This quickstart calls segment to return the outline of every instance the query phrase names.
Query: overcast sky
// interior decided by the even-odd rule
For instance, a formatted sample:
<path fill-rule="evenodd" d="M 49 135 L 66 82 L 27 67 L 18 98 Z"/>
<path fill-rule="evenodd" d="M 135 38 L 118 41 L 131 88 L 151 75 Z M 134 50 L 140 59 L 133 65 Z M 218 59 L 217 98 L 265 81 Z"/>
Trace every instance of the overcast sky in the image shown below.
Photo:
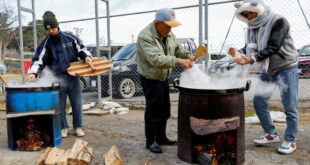
<path fill-rule="evenodd" d="M 87 18 L 95 17 L 95 0 L 35 0 L 36 16 L 37 19 L 42 19 L 43 13 L 47 10 L 54 12 L 59 22 Z M 272 9 L 272 10 L 286 16 L 291 24 L 292 32 L 297 48 L 309 42 L 310 31 L 300 10 L 297 1 L 293 0 L 264 0 Z M 144 14 L 120 17 L 115 17 L 111 18 L 111 38 L 114 44 L 119 43 L 129 43 L 136 39 L 139 32 L 153 20 L 155 13 Z M 233 3 L 209 6 L 209 43 L 211 48 L 219 49 L 224 40 L 235 10 Z M 155 10 L 165 7 L 170 7 L 172 8 L 198 4 L 199 0 L 110 0 L 110 9 L 111 15 L 128 13 Z M 194 38 L 197 43 L 198 39 L 198 8 L 190 8 L 186 9 L 176 10 L 176 17 L 184 25 L 172 29 L 178 38 Z M 83 29 L 80 37 L 86 45 L 91 44 L 95 44 L 96 39 L 95 34 L 95 21 L 82 21 L 84 22 L 65 23 L 60 25 L 61 30 L 66 31 L 71 31 L 75 33 L 75 28 Z M 225 47 L 232 46 L 240 47 L 244 42 L 244 28 L 247 26 L 239 20 L 235 19 L 232 25 Z M 106 19 L 100 19 L 100 29 L 99 36 L 102 41 L 106 40 Z M 306 15 L 310 18 L 310 0 L 300 0 L 303 6 Z M 99 0 L 99 16 L 106 16 L 106 7 L 105 3 Z M 32 19 L 30 14 L 23 12 L 23 25 L 27 24 Z M 15 9 L 17 5 L 17 0 L 4 0 L 5 3 Z M 31 8 L 31 0 L 21 0 L 21 6 Z M 210 3 L 223 0 L 209 0 Z"/>

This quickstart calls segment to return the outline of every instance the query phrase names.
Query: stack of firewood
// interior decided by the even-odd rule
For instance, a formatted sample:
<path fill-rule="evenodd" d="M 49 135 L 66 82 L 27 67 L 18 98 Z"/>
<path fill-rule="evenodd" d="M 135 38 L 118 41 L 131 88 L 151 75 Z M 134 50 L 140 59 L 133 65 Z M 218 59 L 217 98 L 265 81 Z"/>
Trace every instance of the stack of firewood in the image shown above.
<path fill-rule="evenodd" d="M 47 148 L 45 151 L 41 153 L 40 157 L 37 163 L 39 165 L 56 165 L 54 164 L 61 165 L 74 164 L 85 165 L 90 164 L 90 163 L 94 157 L 92 153 L 92 148 L 87 147 L 88 143 L 89 142 L 79 139 L 77 139 L 74 144 L 72 148 L 67 150 L 60 149 L 56 147 L 52 148 Z"/>

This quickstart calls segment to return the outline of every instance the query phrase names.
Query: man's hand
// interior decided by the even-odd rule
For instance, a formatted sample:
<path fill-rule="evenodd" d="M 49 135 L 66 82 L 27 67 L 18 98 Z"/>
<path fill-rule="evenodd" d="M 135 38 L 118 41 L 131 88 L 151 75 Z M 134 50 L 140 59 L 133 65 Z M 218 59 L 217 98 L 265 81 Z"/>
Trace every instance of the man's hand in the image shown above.
<path fill-rule="evenodd" d="M 231 55 L 234 59 L 234 61 L 238 64 L 244 63 L 243 62 L 243 56 L 242 58 L 243 54 L 242 54 L 235 48 L 231 48 L 233 47 L 229 48 L 228 52 L 227 53 Z"/>
<path fill-rule="evenodd" d="M 234 62 L 240 65 L 244 65 L 249 64 L 251 63 L 251 59 L 244 54 L 240 53 L 236 48 L 231 48 L 233 47 L 229 48 L 228 52 L 227 53 L 231 55 L 234 59 Z"/>
<path fill-rule="evenodd" d="M 26 81 L 29 82 L 35 80 L 36 78 L 35 74 L 28 74 L 26 78 Z"/>
<path fill-rule="evenodd" d="M 87 56 L 85 59 L 85 62 L 89 64 L 90 63 L 92 62 L 92 57 L 91 56 Z"/>
<path fill-rule="evenodd" d="M 237 49 L 235 48 L 230 47 L 227 53 L 231 55 L 233 57 L 239 53 Z"/>
<path fill-rule="evenodd" d="M 179 64 L 180 64 L 182 68 L 188 69 L 192 67 L 192 65 L 193 65 L 191 60 L 189 59 L 180 59 Z"/>
<path fill-rule="evenodd" d="M 247 57 L 247 56 L 243 54 L 240 54 L 234 57 L 234 62 L 240 65 L 244 65 L 252 63 L 251 62 L 251 61 L 250 57 Z"/>
<path fill-rule="evenodd" d="M 194 55 L 190 54 L 188 56 L 189 61 L 190 60 L 196 62 L 197 61 Z"/>

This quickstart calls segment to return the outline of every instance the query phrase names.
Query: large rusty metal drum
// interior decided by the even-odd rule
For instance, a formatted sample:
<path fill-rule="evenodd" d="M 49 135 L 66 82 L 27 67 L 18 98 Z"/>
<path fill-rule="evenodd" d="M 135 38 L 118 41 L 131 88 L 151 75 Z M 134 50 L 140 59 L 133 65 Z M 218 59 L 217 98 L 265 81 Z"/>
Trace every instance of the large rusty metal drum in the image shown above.
<path fill-rule="evenodd" d="M 238 116 L 240 120 L 240 126 L 237 130 L 237 152 L 238 162 L 244 162 L 244 96 L 243 92 L 248 90 L 250 85 L 250 81 L 247 81 L 244 87 L 240 87 L 228 89 L 192 89 L 178 86 L 178 81 L 175 81 L 175 87 L 179 89 L 178 119 L 178 143 L 177 154 L 180 159 L 191 163 L 195 163 L 193 149 L 196 134 L 192 131 L 190 120 L 191 117 L 207 120 L 213 120 L 233 117 Z"/>

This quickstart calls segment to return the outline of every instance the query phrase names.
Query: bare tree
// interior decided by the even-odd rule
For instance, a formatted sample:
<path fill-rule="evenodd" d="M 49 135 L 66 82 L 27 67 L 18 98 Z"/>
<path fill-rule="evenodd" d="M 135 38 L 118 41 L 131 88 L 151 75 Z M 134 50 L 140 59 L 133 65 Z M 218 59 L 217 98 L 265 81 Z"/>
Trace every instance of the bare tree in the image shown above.
<path fill-rule="evenodd" d="M 16 35 L 13 34 L 15 29 L 10 27 L 13 25 L 13 24 L 17 19 L 16 15 L 14 15 L 12 8 L 8 7 L 5 3 L 3 0 L 2 3 L 0 6 L 0 62 L 2 62 L 5 50 L 6 50 L 8 45 L 11 41 Z"/>

